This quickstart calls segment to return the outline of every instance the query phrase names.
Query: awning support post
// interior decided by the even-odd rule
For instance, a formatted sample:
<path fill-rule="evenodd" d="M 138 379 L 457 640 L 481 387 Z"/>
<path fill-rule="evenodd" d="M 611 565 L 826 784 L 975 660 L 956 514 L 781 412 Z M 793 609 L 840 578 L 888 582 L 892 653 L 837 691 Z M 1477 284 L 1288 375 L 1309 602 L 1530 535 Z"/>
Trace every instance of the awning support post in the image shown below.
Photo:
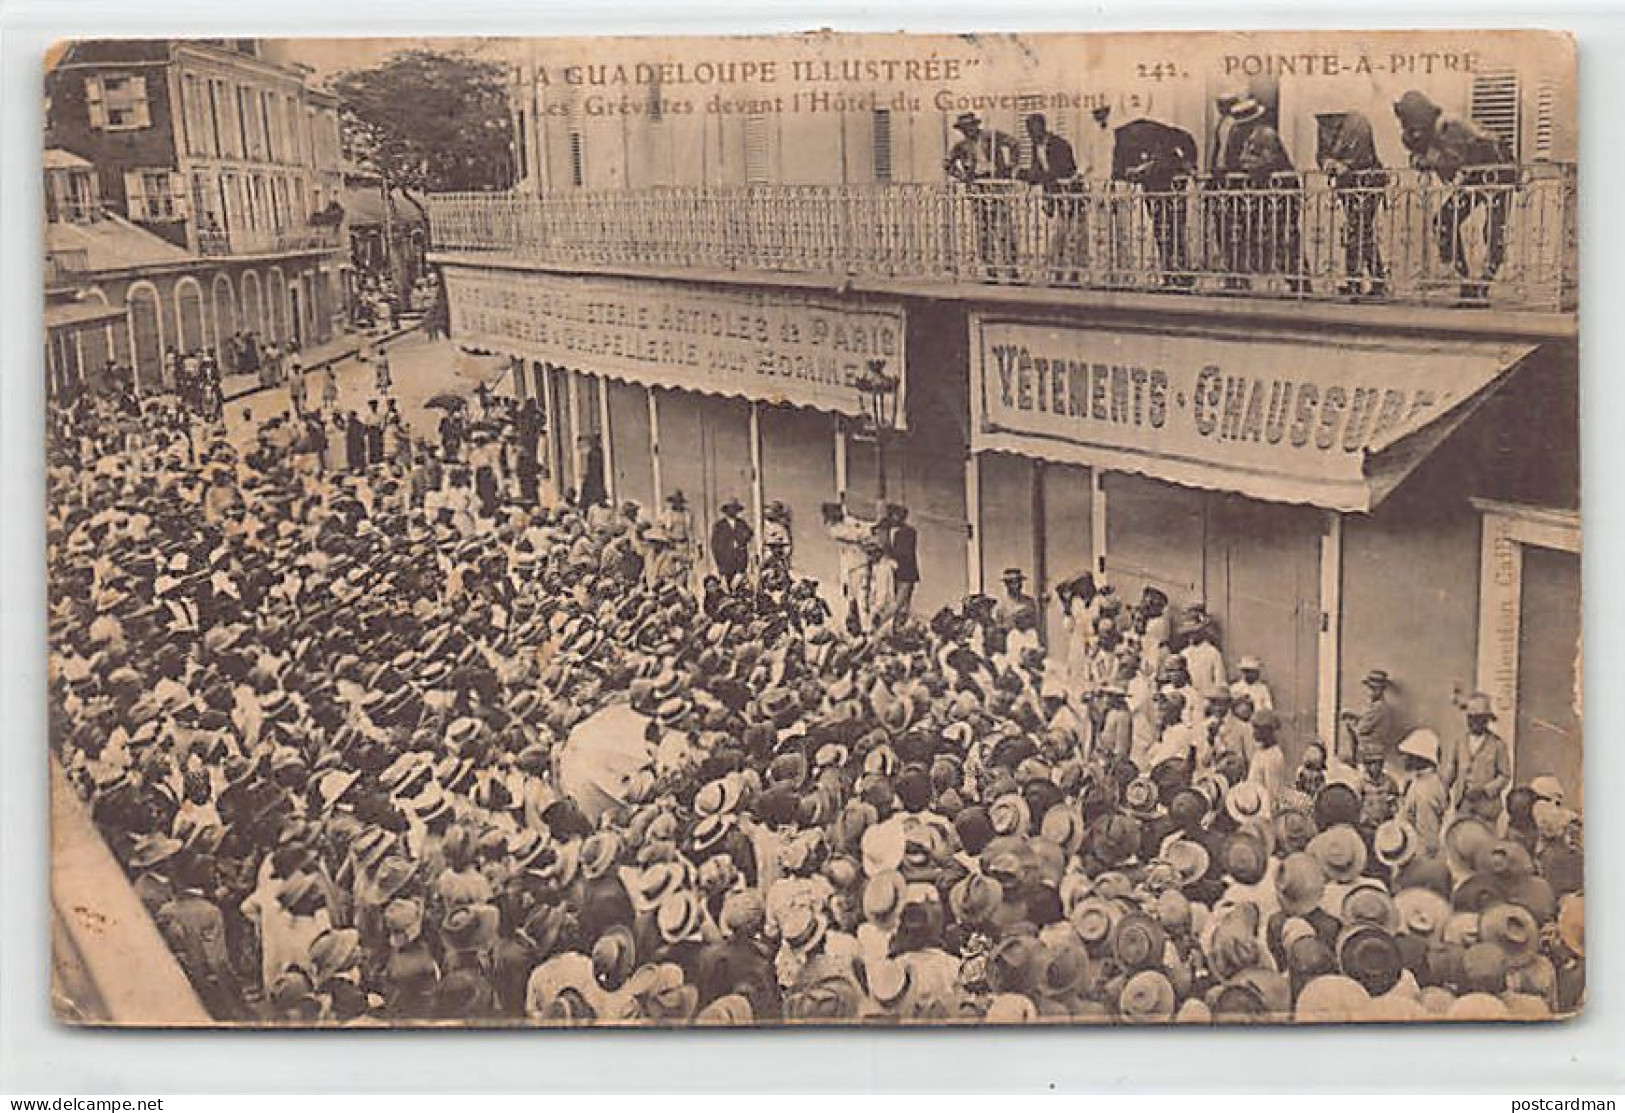
<path fill-rule="evenodd" d="M 1326 527 L 1320 538 L 1319 628 L 1317 646 L 1317 734 L 1332 753 L 1336 749 L 1339 711 L 1342 613 L 1341 601 L 1344 515 L 1338 511 L 1325 511 Z"/>
<path fill-rule="evenodd" d="M 983 566 L 980 533 L 980 455 L 974 451 L 967 457 L 965 476 L 967 535 L 967 581 L 970 593 L 977 594 L 983 591 Z"/>
<path fill-rule="evenodd" d="M 751 476 L 751 487 L 753 518 L 753 527 L 758 538 L 762 536 L 764 503 L 762 457 L 762 446 L 759 403 L 753 400 L 750 404 L 749 413 L 749 445 Z"/>
<path fill-rule="evenodd" d="M 838 415 L 832 418 L 833 428 L 835 484 L 837 500 L 845 507 L 848 490 L 848 442 L 843 418 Z"/>
<path fill-rule="evenodd" d="M 1104 486 L 1104 473 L 1100 468 L 1090 467 L 1091 497 L 1090 501 L 1091 517 L 1090 541 L 1091 545 L 1091 562 L 1096 578 L 1103 581 L 1107 565 L 1107 498 Z"/>
<path fill-rule="evenodd" d="M 664 504 L 663 480 L 660 451 L 659 410 L 657 398 L 653 388 L 645 387 L 648 413 L 653 498 L 654 502 L 654 511 L 657 515 Z"/>
<path fill-rule="evenodd" d="M 606 486 L 611 504 L 618 507 L 620 502 L 618 481 L 614 460 L 613 439 L 611 433 L 609 394 L 609 381 L 606 377 L 597 376 L 598 388 L 597 392 L 599 415 L 599 436 L 604 462 Z"/>

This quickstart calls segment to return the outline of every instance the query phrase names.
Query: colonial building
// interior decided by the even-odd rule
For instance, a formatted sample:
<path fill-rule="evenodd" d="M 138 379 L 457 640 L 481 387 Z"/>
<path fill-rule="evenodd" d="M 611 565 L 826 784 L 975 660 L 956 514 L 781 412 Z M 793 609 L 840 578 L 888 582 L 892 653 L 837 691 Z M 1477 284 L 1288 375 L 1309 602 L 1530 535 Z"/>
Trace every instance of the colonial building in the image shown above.
<path fill-rule="evenodd" d="M 78 200 L 52 213 L 53 242 L 70 252 L 69 241 L 88 252 L 80 277 L 94 293 L 130 313 L 132 358 L 142 382 L 157 382 L 166 349 L 218 348 L 237 332 L 250 332 L 263 342 L 319 344 L 343 328 L 346 263 L 336 100 L 308 83 L 306 72 L 261 58 L 255 40 L 102 40 L 70 43 L 52 63 L 46 77 L 48 147 L 88 163 L 89 175 L 64 172 L 63 182 Z M 130 235 L 139 230 L 157 244 Z"/>
<path fill-rule="evenodd" d="M 580 433 L 601 437 L 613 495 L 651 505 L 681 488 L 704 527 L 727 499 L 791 507 L 797 568 L 834 588 L 837 555 L 819 525 L 819 502 L 839 499 L 866 513 L 880 496 L 906 504 L 919 528 L 923 579 L 916 604 L 931 608 L 997 586 L 1001 568 L 1021 567 L 1046 605 L 1049 640 L 1062 637 L 1055 585 L 1088 569 L 1133 600 L 1148 585 L 1216 617 L 1227 657 L 1260 656 L 1297 752 L 1362 701 L 1360 677 L 1380 666 L 1401 682 L 1416 722 L 1458 730 L 1453 692 L 1488 691 L 1517 755 L 1519 779 L 1550 771 L 1579 784 L 1578 366 L 1574 338 L 1574 106 L 1560 49 L 1543 70 L 1509 39 L 1507 56 L 1420 60 L 1415 43 L 1375 36 L 1382 66 L 1310 74 L 1299 55 L 1231 57 L 1218 37 L 1174 62 L 1147 63 L 1123 40 L 991 36 L 944 39 L 928 61 L 890 61 L 883 41 L 768 40 L 626 40 L 587 59 L 538 43 L 514 70 L 513 115 L 522 186 L 512 194 L 432 197 L 431 235 L 449 290 L 454 339 L 513 357 L 517 384 L 547 408 L 561 490 L 581 475 Z M 1017 168 L 1034 165 L 1025 119 L 1037 111 L 1074 147 L 1080 180 L 1061 196 L 1013 176 L 967 188 L 944 175 L 965 112 L 1010 137 Z M 1498 138 L 1510 160 L 1492 179 L 1447 182 L 1409 167 L 1393 105 L 1409 89 Z M 1292 168 L 1244 191 L 1204 177 L 1223 135 L 1219 107 L 1245 98 L 1276 132 Z M 1369 120 L 1386 177 L 1360 200 L 1316 169 L 1327 121 L 1353 111 Z M 1193 138 L 1196 179 L 1156 189 L 1123 181 L 1124 147 L 1165 124 Z M 1381 277 L 1381 291 L 1350 297 L 1351 234 Z"/>

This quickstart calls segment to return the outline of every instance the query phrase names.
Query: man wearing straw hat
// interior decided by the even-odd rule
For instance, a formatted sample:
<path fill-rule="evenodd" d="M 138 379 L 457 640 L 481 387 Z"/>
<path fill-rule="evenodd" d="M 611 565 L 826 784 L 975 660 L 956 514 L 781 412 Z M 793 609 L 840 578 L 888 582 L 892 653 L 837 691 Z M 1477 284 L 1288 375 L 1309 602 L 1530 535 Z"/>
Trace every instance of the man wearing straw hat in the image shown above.
<path fill-rule="evenodd" d="M 951 180 L 962 183 L 970 197 L 974 219 L 978 260 L 987 270 L 988 276 L 995 280 L 1016 275 L 1016 238 L 1008 197 L 1002 192 L 1013 178 L 1018 156 L 1018 149 L 1013 137 L 985 126 L 975 112 L 963 112 L 955 120 L 953 126 L 961 135 L 945 161 L 945 172 Z"/>

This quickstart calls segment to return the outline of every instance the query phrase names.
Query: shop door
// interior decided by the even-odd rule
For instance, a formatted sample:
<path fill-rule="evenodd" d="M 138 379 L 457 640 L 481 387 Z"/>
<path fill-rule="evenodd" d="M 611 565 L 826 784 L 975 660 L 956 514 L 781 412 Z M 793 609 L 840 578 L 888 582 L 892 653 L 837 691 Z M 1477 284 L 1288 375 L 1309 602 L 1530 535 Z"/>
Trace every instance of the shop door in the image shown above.
<path fill-rule="evenodd" d="M 288 289 L 290 318 L 289 323 L 289 334 L 293 341 L 302 348 L 307 346 L 308 338 L 305 326 L 305 309 L 307 302 L 298 283 L 290 283 Z"/>
<path fill-rule="evenodd" d="M 836 417 L 812 410 L 760 404 L 759 418 L 762 454 L 764 504 L 777 500 L 784 503 L 790 512 L 793 551 L 792 562 L 795 575 L 818 580 L 828 600 L 840 598 L 837 549 L 822 523 L 822 503 L 837 500 L 835 465 Z"/>
<path fill-rule="evenodd" d="M 1559 777 L 1575 807 L 1580 804 L 1582 780 L 1581 741 L 1581 566 L 1578 554 L 1525 545 L 1524 549 L 1518 660 L 1515 780 L 1522 784 L 1541 774 Z"/>
<path fill-rule="evenodd" d="M 1108 474 L 1103 479 L 1107 515 L 1106 579 L 1128 606 L 1138 601 L 1145 586 L 1156 586 L 1167 595 L 1175 611 L 1202 599 L 1205 578 L 1203 569 L 1205 546 L 1204 493 L 1132 475 Z"/>
<path fill-rule="evenodd" d="M 1092 506 L 1091 475 L 1089 469 L 1076 465 L 1049 463 L 1044 466 L 1042 490 L 1044 523 L 1042 532 L 1045 555 L 1048 636 L 1050 645 L 1064 648 L 1065 640 L 1061 607 L 1054 589 L 1055 585 L 1073 579 L 1085 571 L 1094 571 L 1091 564 L 1091 510 Z"/>
<path fill-rule="evenodd" d="M 665 495 L 681 490 L 687 498 L 696 529 L 704 547 L 704 567 L 710 572 L 709 534 L 724 502 L 733 497 L 745 506 L 748 520 L 752 503 L 749 409 L 747 402 L 674 391 L 657 392 L 662 483 Z"/>
<path fill-rule="evenodd" d="M 605 386 L 609 397 L 611 450 L 614 472 L 614 487 L 620 500 L 637 503 L 646 518 L 653 520 L 660 510 L 654 503 L 649 411 L 646 390 L 641 386 L 606 379 Z"/>
<path fill-rule="evenodd" d="M 1237 497 L 1210 495 L 1207 531 L 1206 595 L 1210 612 L 1217 620 L 1225 661 L 1233 680 L 1237 661 L 1245 654 L 1258 656 L 1285 728 L 1283 742 L 1289 763 L 1297 761 L 1302 745 L 1315 737 L 1320 617 L 1320 541 L 1323 518 L 1312 508 L 1264 503 Z"/>
<path fill-rule="evenodd" d="M 575 492 L 580 482 L 575 449 L 576 435 L 570 400 L 569 386 L 570 372 L 564 368 L 552 367 L 548 372 L 550 391 L 549 433 L 552 439 L 551 448 L 557 476 L 557 489 L 562 497 L 567 492 Z"/>
<path fill-rule="evenodd" d="M 983 592 L 996 598 L 1004 596 L 1002 577 L 1006 569 L 1019 569 L 1026 577 L 1026 591 L 1030 594 L 1044 590 L 1037 577 L 1036 534 L 1034 524 L 1035 462 L 1027 457 L 987 451 L 980 456 L 980 548 L 983 570 Z"/>
<path fill-rule="evenodd" d="M 966 555 L 969 532 L 965 496 L 965 456 L 961 444 L 929 428 L 888 433 L 885 451 L 886 488 L 884 501 L 904 506 L 918 533 L 918 554 L 921 576 L 913 602 L 914 614 L 928 616 L 943 606 L 961 603 L 967 591 Z M 873 520 L 881 500 L 876 445 L 872 438 L 858 436 L 849 426 L 846 434 L 847 479 L 846 504 L 854 514 Z M 990 574 L 989 582 L 997 587 L 997 574 Z"/>

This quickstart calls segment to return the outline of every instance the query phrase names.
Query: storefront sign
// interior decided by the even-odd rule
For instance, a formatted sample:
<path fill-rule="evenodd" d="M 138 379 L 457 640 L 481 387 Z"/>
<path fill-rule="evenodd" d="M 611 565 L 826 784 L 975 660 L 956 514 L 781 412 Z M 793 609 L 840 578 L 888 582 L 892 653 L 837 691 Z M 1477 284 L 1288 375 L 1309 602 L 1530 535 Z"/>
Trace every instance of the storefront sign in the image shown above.
<path fill-rule="evenodd" d="M 979 411 L 973 446 L 1153 476 L 1192 486 L 1233 491 L 1269 501 L 1304 502 L 1340 510 L 1367 510 L 1392 486 L 1375 483 L 1374 462 L 1414 435 L 1446 431 L 1469 411 L 1463 408 L 1528 352 L 1528 346 L 1316 343 L 1299 341 L 1063 328 L 974 317 L 972 324 L 973 397 Z M 1411 466 L 1426 453 L 1403 453 Z"/>
<path fill-rule="evenodd" d="M 714 291 L 669 283 L 447 267 L 446 272 L 453 336 L 460 342 L 641 384 L 798 405 L 858 417 L 868 410 L 854 384 L 872 360 L 884 360 L 886 373 L 903 385 L 905 316 L 902 308 L 827 297 L 759 291 Z M 906 412 L 899 396 L 897 414 Z"/>

